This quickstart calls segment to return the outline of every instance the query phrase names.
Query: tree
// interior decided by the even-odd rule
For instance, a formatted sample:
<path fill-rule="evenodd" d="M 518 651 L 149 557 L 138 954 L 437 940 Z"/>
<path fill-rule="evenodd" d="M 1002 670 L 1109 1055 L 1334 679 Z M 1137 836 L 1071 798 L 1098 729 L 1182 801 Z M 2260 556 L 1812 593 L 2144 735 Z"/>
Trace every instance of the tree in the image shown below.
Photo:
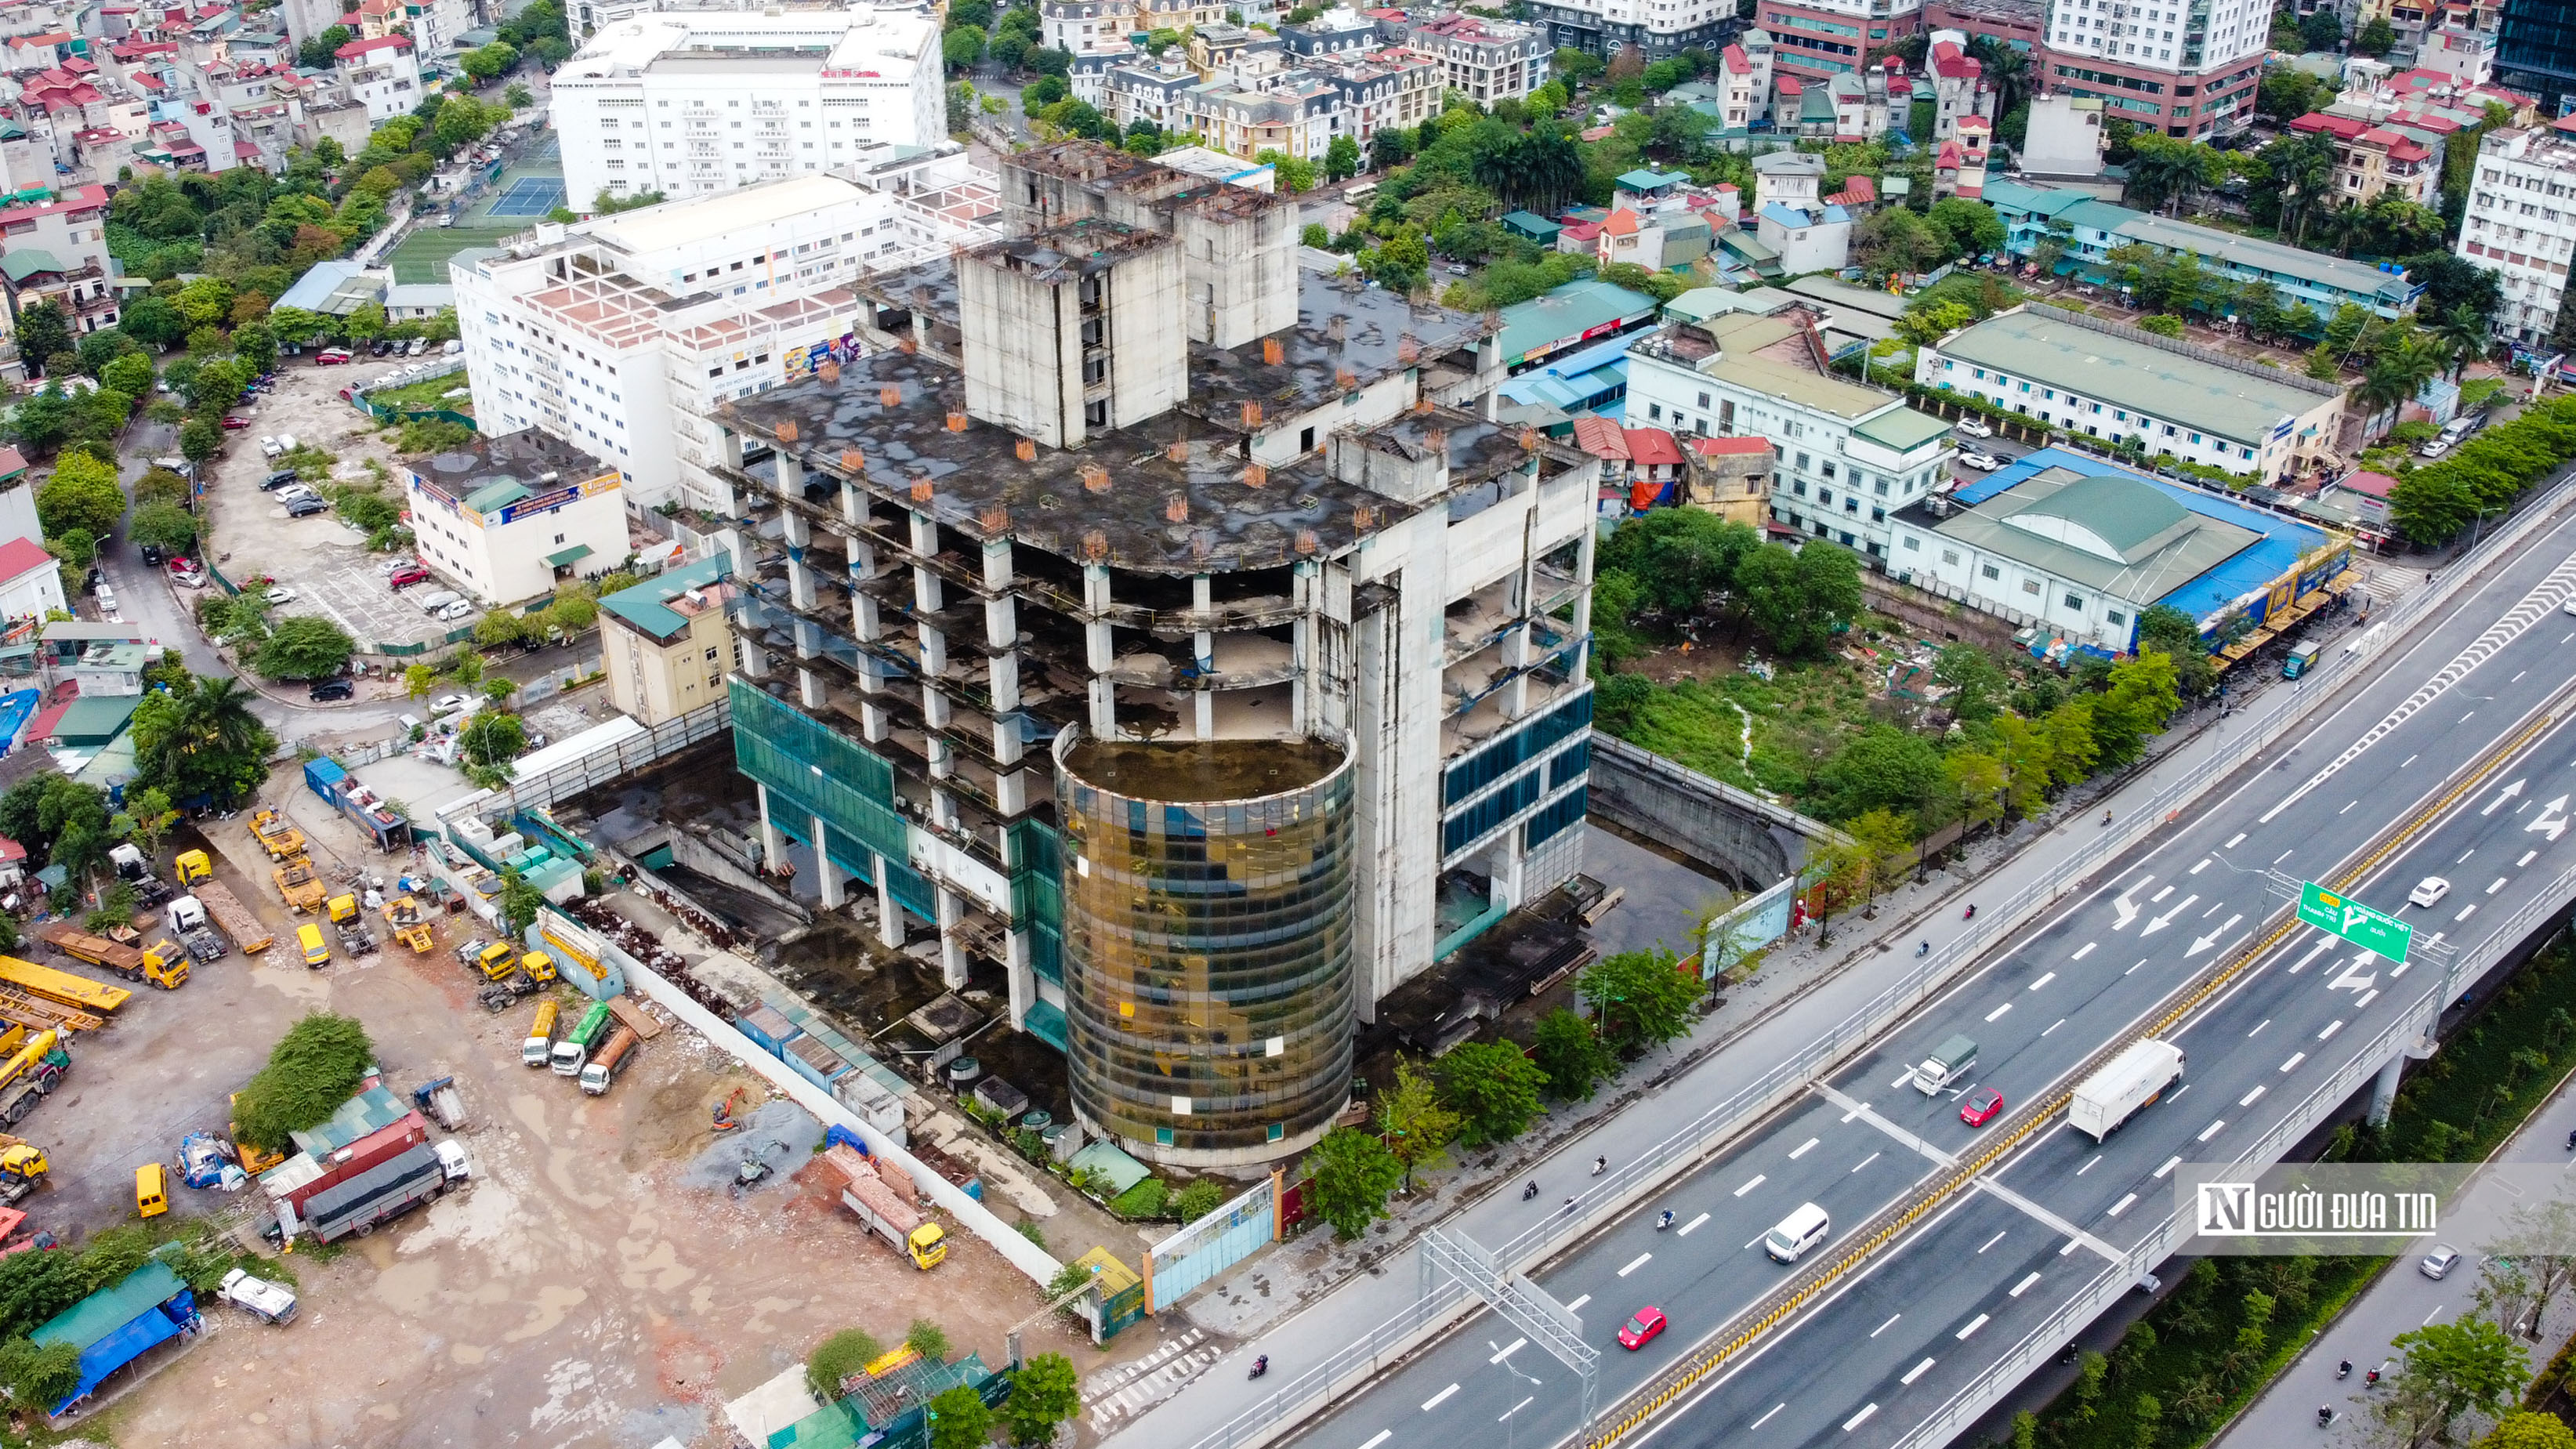
<path fill-rule="evenodd" d="M 2009 677 L 1984 648 L 1967 642 L 1945 645 L 1937 654 L 1933 672 L 1934 682 L 1952 691 L 1947 703 L 1952 715 L 1963 723 L 1979 723 L 1995 717 L 2010 686 Z"/>
<path fill-rule="evenodd" d="M 338 674 L 354 652 L 354 640 L 336 624 L 318 616 L 294 616 L 279 621 L 259 649 L 253 666 L 265 677 L 272 679 L 319 679 Z"/>
<path fill-rule="evenodd" d="M 1460 1140 L 1470 1146 L 1490 1145 L 1518 1136 L 1541 1111 L 1540 1093 L 1549 1083 L 1549 1074 L 1509 1042 L 1470 1042 L 1456 1047 L 1441 1060 L 1438 1070 L 1441 1100 L 1458 1118 Z"/>
<path fill-rule="evenodd" d="M 2339 49 L 2344 36 L 2342 22 L 2334 7 L 2322 7 L 2302 18 L 2299 25 L 2300 41 L 2307 50 L 2317 52 L 2331 52 Z"/>
<path fill-rule="evenodd" d="M 1577 992 L 1592 1009 L 1603 1045 L 1625 1058 L 1678 1039 L 1690 1031 L 1692 1009 L 1706 988 L 1695 970 L 1687 970 L 1669 949 L 1659 948 L 1614 954 L 1586 968 L 1577 979 Z"/>
<path fill-rule="evenodd" d="M 1929 213 L 1929 220 L 1948 234 L 1955 253 L 1976 254 L 2003 250 L 2006 239 L 2006 227 L 1994 209 L 1982 202 L 1950 196 L 1934 203 Z"/>
<path fill-rule="evenodd" d="M 45 536 L 53 537 L 73 529 L 85 530 L 95 538 L 109 537 L 124 514 L 126 500 L 112 466 L 77 450 L 62 457 L 53 475 L 37 493 L 36 506 Z"/>
<path fill-rule="evenodd" d="M 155 379 L 154 370 L 148 357 L 139 352 L 128 352 L 113 358 L 101 367 L 99 375 L 103 385 L 132 397 L 145 397 L 151 393 Z"/>
<path fill-rule="evenodd" d="M 80 1346 L 61 1340 L 41 1347 L 21 1336 L 0 1344 L 0 1385 L 5 1385 L 16 1403 L 49 1409 L 77 1392 L 83 1377 Z"/>
<path fill-rule="evenodd" d="M 837 1332 L 823 1339 L 809 1355 L 806 1364 L 806 1386 L 816 1398 L 828 1404 L 842 1397 L 842 1382 L 882 1355 L 882 1350 L 876 1339 L 861 1329 L 849 1328 Z"/>
<path fill-rule="evenodd" d="M 2389 20 L 2383 16 L 2375 16 L 2363 25 L 2354 42 L 2353 48 L 2357 53 L 2374 57 L 2384 56 L 2395 45 L 2395 33 Z"/>
<path fill-rule="evenodd" d="M 2137 644 L 2141 650 L 2153 649 L 2173 660 L 2177 673 L 2177 688 L 2180 695 L 2196 698 L 2207 694 L 2216 682 L 2217 671 L 2211 657 L 2209 645 L 2192 616 L 2168 604 L 2157 604 L 2140 613 L 2137 618 Z"/>
<path fill-rule="evenodd" d="M 475 764 L 488 767 L 501 767 L 525 750 L 525 728 L 518 715 L 488 709 L 474 715 L 459 733 L 458 741 L 463 757 Z"/>
<path fill-rule="evenodd" d="M 291 1133 L 320 1124 L 350 1099 L 375 1055 L 375 1047 L 362 1025 L 353 1018 L 315 1011 L 298 1020 L 273 1049 L 266 1066 L 246 1084 L 232 1106 L 237 1137 L 248 1144 L 278 1149 L 288 1144 Z"/>
<path fill-rule="evenodd" d="M 1328 181 L 1338 182 L 1355 175 L 1362 169 L 1363 157 L 1356 141 L 1347 133 L 1333 135 L 1323 162 Z"/>
<path fill-rule="evenodd" d="M 1945 780 L 1958 803 L 1960 820 L 1971 827 L 1993 824 L 2002 819 L 2009 786 L 2008 776 L 1997 756 L 1973 749 L 1958 749 L 1943 758 Z"/>
<path fill-rule="evenodd" d="M 244 321 L 235 327 L 230 339 L 236 358 L 244 365 L 252 378 L 267 373 L 273 368 L 278 356 L 278 346 L 273 333 L 266 323 L 258 321 Z"/>
<path fill-rule="evenodd" d="M 174 503 L 157 501 L 137 506 L 128 525 L 128 540 L 136 544 L 156 548 L 167 554 L 183 554 L 192 548 L 197 538 L 197 523 L 194 514 Z"/>
<path fill-rule="evenodd" d="M 2186 324 L 2183 318 L 2168 314 L 2159 314 L 2139 318 L 2135 325 L 2141 330 L 2159 336 L 2175 339 L 2182 338 L 2186 330 Z"/>
<path fill-rule="evenodd" d="M 2576 1449 L 2576 1432 L 2552 1413 L 2517 1411 L 2504 1415 L 2486 1436 L 2477 1441 L 2476 1449 Z"/>
<path fill-rule="evenodd" d="M 2160 729 L 2179 707 L 2178 671 L 2170 655 L 2148 650 L 2111 666 L 2109 689 L 2093 704 L 2093 736 L 2104 763 L 2124 765 L 2137 757 L 2147 736 Z"/>
<path fill-rule="evenodd" d="M 496 41 L 488 45 L 463 53 L 458 59 L 459 68 L 479 86 L 488 83 L 513 67 L 519 58 L 519 50 L 505 41 Z"/>
<path fill-rule="evenodd" d="M 1415 1170 L 1436 1164 L 1458 1132 L 1459 1116 L 1442 1104 L 1436 1083 L 1412 1061 L 1399 1058 L 1396 1064 L 1394 1085 L 1379 1100 L 1375 1121 L 1387 1149 L 1402 1166 L 1404 1183 L 1409 1189 Z"/>
<path fill-rule="evenodd" d="M 73 345 L 73 333 L 68 316 L 59 302 L 41 298 L 22 307 L 17 323 L 17 340 L 22 357 L 43 364 L 58 354 L 70 351 Z"/>
<path fill-rule="evenodd" d="M 1889 206 L 1871 214 L 1860 226 L 1851 242 L 1854 256 L 1867 270 L 1885 273 L 1929 271 L 1956 254 L 1948 232 L 1938 229 L 1904 206 Z"/>
<path fill-rule="evenodd" d="M 303 68 L 325 70 L 333 66 L 336 51 L 356 38 L 348 27 L 335 24 L 308 37 L 299 48 L 298 61 Z"/>
<path fill-rule="evenodd" d="M 428 664 L 414 664 L 406 667 L 404 674 L 404 686 L 408 697 L 416 701 L 427 699 L 436 687 L 437 670 Z"/>
<path fill-rule="evenodd" d="M 222 430 L 217 422 L 205 415 L 189 417 L 181 426 L 178 436 L 179 451 L 189 462 L 201 465 L 221 451 L 223 444 Z"/>
<path fill-rule="evenodd" d="M 1617 1070 L 1617 1058 L 1599 1038 L 1591 1023 L 1568 1008 L 1559 1007 L 1542 1016 L 1534 1026 L 1530 1056 L 1543 1074 L 1548 1095 L 1560 1101 L 1589 1101 L 1599 1083 Z"/>
<path fill-rule="evenodd" d="M 250 379 L 250 374 L 238 361 L 219 360 L 203 364 L 189 377 L 184 387 L 191 409 L 203 418 L 210 415 L 218 415 L 238 401 Z"/>
<path fill-rule="evenodd" d="M 1945 778 L 1938 749 L 1931 741 L 1911 731 L 1880 723 L 1866 727 L 1816 769 L 1801 807 L 1827 820 L 1851 821 L 1873 810 L 1913 814 L 1929 800 L 1946 797 Z"/>
<path fill-rule="evenodd" d="M 525 109 L 533 104 L 534 99 L 533 92 L 524 84 L 513 83 L 506 88 L 504 95 L 505 103 L 515 110 Z"/>
<path fill-rule="evenodd" d="M 974 1388 L 959 1383 L 933 1397 L 926 1406 L 929 1449 L 987 1449 L 994 1415 Z"/>
<path fill-rule="evenodd" d="M 1385 1213 L 1385 1201 L 1404 1176 L 1404 1167 L 1377 1137 L 1352 1128 L 1338 1127 L 1328 1132 L 1307 1155 L 1308 1195 L 1315 1212 L 1345 1240 L 1356 1238 Z"/>
<path fill-rule="evenodd" d="M 1312 162 L 1275 149 L 1266 149 L 1256 153 L 1255 163 L 1272 167 L 1281 192 L 1295 196 L 1311 189 L 1315 183 L 1315 167 Z"/>
<path fill-rule="evenodd" d="M 227 806 L 256 787 L 267 774 L 267 756 L 274 747 L 274 737 L 250 710 L 252 695 L 233 678 L 191 676 L 163 689 L 147 692 L 138 703 L 130 727 L 135 749 L 135 783 L 159 790 L 175 801 L 190 802 L 202 796 Z"/>
<path fill-rule="evenodd" d="M 156 788 L 143 788 L 129 792 L 125 798 L 126 809 L 111 818 L 111 832 L 139 844 L 147 855 L 157 854 L 158 843 L 179 817 L 166 792 Z"/>
<path fill-rule="evenodd" d="M 2367 1412 L 2381 1442 L 2416 1449 L 2451 1442 L 2456 1422 L 2469 1413 L 2494 1418 L 2511 1404 L 2530 1375 L 2524 1345 L 2484 1318 L 2466 1318 L 2452 1323 L 2435 1323 L 2399 1334 L 2390 1343 L 2404 1355 L 2399 1367 L 2384 1379 Z"/>
<path fill-rule="evenodd" d="M 904 1343 L 926 1360 L 944 1364 L 951 1354 L 952 1345 L 944 1329 L 934 1321 L 924 1318 L 915 1318 L 909 1325 Z"/>
<path fill-rule="evenodd" d="M 2514 1207 L 2503 1235 L 2487 1246 L 2478 1298 L 2487 1315 L 2500 1324 L 2539 1323 L 2559 1299 L 2576 1281 L 2576 1251 L 2571 1251 L 2571 1232 L 2576 1232 L 2576 1204 L 2562 1199 L 2547 1199 Z"/>
<path fill-rule="evenodd" d="M 528 927 L 533 923 L 544 900 L 542 892 L 528 882 L 514 867 L 504 871 L 499 903 L 503 921 L 514 939 L 522 938 Z"/>
<path fill-rule="evenodd" d="M 1833 637 L 1859 617 L 1863 602 L 1857 562 L 1851 552 L 1823 544 L 1809 544 L 1793 552 L 1779 543 L 1767 543 L 1741 560 L 1736 569 L 1735 588 L 1751 623 L 1783 656 L 1821 655 Z"/>
<path fill-rule="evenodd" d="M 1032 1356 L 1011 1377 L 1011 1392 L 999 1411 L 1014 1444 L 1027 1449 L 1052 1444 L 1059 1427 L 1079 1416 L 1081 1407 L 1078 1379 L 1071 1361 L 1062 1354 L 1043 1353 Z"/>
<path fill-rule="evenodd" d="M 949 71 L 961 71 L 971 68 L 983 57 L 987 41 L 986 31 L 972 25 L 963 25 L 949 30 L 942 39 L 942 57 Z"/>

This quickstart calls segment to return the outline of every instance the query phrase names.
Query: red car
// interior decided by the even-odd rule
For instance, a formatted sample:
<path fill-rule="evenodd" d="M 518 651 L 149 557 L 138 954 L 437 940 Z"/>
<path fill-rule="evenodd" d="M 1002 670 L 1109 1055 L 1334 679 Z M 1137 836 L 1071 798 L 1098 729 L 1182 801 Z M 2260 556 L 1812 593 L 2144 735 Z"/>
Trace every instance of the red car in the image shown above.
<path fill-rule="evenodd" d="M 424 568 L 416 566 L 400 570 L 391 575 L 389 581 L 390 587 L 397 591 L 419 583 L 429 581 L 432 577 L 431 573 Z"/>
<path fill-rule="evenodd" d="M 249 419 L 226 415 L 221 420 L 221 427 L 226 430 L 246 430 L 252 425 Z"/>
<path fill-rule="evenodd" d="M 315 356 L 316 366 L 325 366 L 345 364 L 352 360 L 352 355 L 347 351 L 335 348 L 325 350 Z"/>
<path fill-rule="evenodd" d="M 1979 1087 L 1966 1094 L 1960 1113 L 1960 1120 L 1972 1127 L 1982 1127 L 1999 1114 L 2005 1104 L 2002 1094 L 1990 1087 Z"/>
<path fill-rule="evenodd" d="M 1631 1351 L 1638 1350 L 1662 1332 L 1667 1325 L 1666 1317 L 1657 1306 L 1645 1306 L 1623 1325 L 1617 1334 L 1618 1342 Z"/>

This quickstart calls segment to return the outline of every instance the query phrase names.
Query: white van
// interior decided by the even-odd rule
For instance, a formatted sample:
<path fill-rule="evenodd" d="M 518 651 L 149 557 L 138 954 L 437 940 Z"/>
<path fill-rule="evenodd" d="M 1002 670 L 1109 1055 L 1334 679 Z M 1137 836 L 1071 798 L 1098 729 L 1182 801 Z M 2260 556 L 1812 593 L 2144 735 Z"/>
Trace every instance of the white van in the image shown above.
<path fill-rule="evenodd" d="M 1808 1252 L 1825 1242 L 1830 1232 L 1830 1218 L 1824 1209 L 1810 1202 L 1803 1204 L 1765 1235 L 1763 1241 L 1766 1252 L 1773 1259 L 1784 1264 L 1795 1264 Z"/>

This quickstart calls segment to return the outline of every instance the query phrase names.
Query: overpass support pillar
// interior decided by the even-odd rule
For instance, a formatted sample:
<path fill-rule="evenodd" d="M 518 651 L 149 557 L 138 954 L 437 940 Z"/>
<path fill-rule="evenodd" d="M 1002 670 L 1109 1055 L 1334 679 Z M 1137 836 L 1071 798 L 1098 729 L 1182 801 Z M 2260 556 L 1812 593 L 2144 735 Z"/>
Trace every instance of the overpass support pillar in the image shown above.
<path fill-rule="evenodd" d="M 2402 1053 L 2391 1058 L 2378 1073 L 2373 1083 L 2367 1121 L 2374 1127 L 2384 1127 L 2390 1119 L 2407 1059 Z"/>

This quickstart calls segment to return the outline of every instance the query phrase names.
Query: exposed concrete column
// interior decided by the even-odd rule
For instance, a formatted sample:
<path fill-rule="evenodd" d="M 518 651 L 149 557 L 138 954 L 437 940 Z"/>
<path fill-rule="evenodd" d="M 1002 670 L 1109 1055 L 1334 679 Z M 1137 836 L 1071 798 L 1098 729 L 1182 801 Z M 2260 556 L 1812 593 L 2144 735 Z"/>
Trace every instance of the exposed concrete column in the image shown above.
<path fill-rule="evenodd" d="M 2385 1126 L 2390 1119 L 2407 1058 L 2401 1053 L 2389 1059 L 2374 1079 L 2367 1121 L 2374 1127 Z"/>
<path fill-rule="evenodd" d="M 765 784 L 755 783 L 759 813 L 759 828 L 765 866 L 774 869 L 784 863 L 787 851 L 786 839 L 773 822 L 770 801 Z"/>
<path fill-rule="evenodd" d="M 1006 936 L 1008 1005 L 1011 1026 L 1016 1030 L 1024 1030 L 1027 1016 L 1036 999 L 1036 982 L 1033 970 L 1029 933 L 1024 930 L 1012 930 Z"/>
<path fill-rule="evenodd" d="M 948 663 L 943 630 L 927 622 L 918 622 L 917 627 L 921 670 L 925 679 L 940 677 L 944 673 Z"/>
<path fill-rule="evenodd" d="M 797 670 L 800 703 L 809 710 L 819 710 L 827 704 L 827 689 L 815 671 L 807 667 L 800 666 Z"/>
<path fill-rule="evenodd" d="M 1105 610 L 1111 601 L 1109 569 L 1105 564 L 1085 564 L 1083 578 L 1083 600 L 1085 608 L 1094 612 Z"/>
<path fill-rule="evenodd" d="M 1194 703 L 1194 738 L 1203 741 L 1213 739 L 1213 690 L 1203 689 L 1191 692 Z"/>
<path fill-rule="evenodd" d="M 903 943 L 904 933 L 900 917 L 901 907 L 892 896 L 886 858 L 880 853 L 875 855 L 873 862 L 877 894 L 879 937 L 880 944 L 890 950 L 899 949 Z"/>
<path fill-rule="evenodd" d="M 1193 575 L 1192 584 L 1193 591 L 1192 606 L 1193 610 L 1202 614 L 1210 613 L 1213 609 L 1212 596 L 1212 578 L 1206 574 Z"/>
<path fill-rule="evenodd" d="M 1086 667 L 1096 674 L 1110 669 L 1114 662 L 1114 639 L 1111 625 L 1104 620 L 1093 620 L 1084 624 L 1085 636 Z"/>
<path fill-rule="evenodd" d="M 801 496 L 806 483 L 806 470 L 802 461 L 782 447 L 774 450 L 774 463 L 776 470 L 776 490 L 781 497 Z"/>
<path fill-rule="evenodd" d="M 965 909 L 957 893 L 945 886 L 937 886 L 936 890 L 936 907 L 941 935 L 941 960 L 943 981 L 951 989 L 963 989 L 968 983 L 968 965 L 966 951 L 956 935 Z"/>
<path fill-rule="evenodd" d="M 1091 717 L 1088 731 L 1095 739 L 1112 740 L 1119 739 L 1115 701 L 1115 686 L 1106 676 L 1095 674 L 1089 682 L 1088 691 Z"/>
<path fill-rule="evenodd" d="M 800 610 L 811 611 L 816 608 L 817 597 L 813 569 L 801 559 L 791 556 L 787 562 L 787 573 L 791 605 Z"/>
<path fill-rule="evenodd" d="M 869 498 L 857 485 L 845 482 L 840 495 L 840 510 L 844 521 L 856 528 L 865 526 Z M 854 562 L 856 549 L 865 546 L 854 544 Z"/>
<path fill-rule="evenodd" d="M 715 431 L 720 463 L 725 467 L 740 473 L 744 465 L 742 436 L 737 432 L 719 425 Z"/>
<path fill-rule="evenodd" d="M 913 569 L 916 601 L 916 606 L 922 613 L 935 613 L 943 608 L 942 579 L 927 566 L 916 564 Z"/>
<path fill-rule="evenodd" d="M 810 819 L 811 838 L 814 842 L 821 903 L 828 910 L 836 910 L 845 903 L 844 881 L 839 867 L 830 860 L 825 843 L 828 839 L 825 822 L 819 815 Z"/>
<path fill-rule="evenodd" d="M 1011 541 L 1006 538 L 987 541 L 984 546 L 982 563 L 985 588 L 998 592 L 1007 590 L 1011 584 L 1014 566 Z"/>
<path fill-rule="evenodd" d="M 1007 650 L 1015 647 L 1017 635 L 1015 601 L 1009 594 L 985 602 L 986 646 L 996 650 Z"/>
<path fill-rule="evenodd" d="M 1007 761 L 1018 758 L 1020 747 L 1018 730 L 1002 728 L 999 717 L 1019 708 L 1018 655 L 1015 649 L 993 655 L 988 659 L 987 670 L 992 712 L 996 719 L 995 751 L 998 758 Z"/>
<path fill-rule="evenodd" d="M 800 550 L 810 545 L 812 533 L 810 521 L 801 514 L 791 509 L 782 509 L 778 515 L 782 526 L 782 540 L 792 548 Z"/>
<path fill-rule="evenodd" d="M 997 774 L 995 795 L 996 803 L 1005 815 L 1015 816 L 1026 810 L 1030 771 L 1013 769 Z"/>

